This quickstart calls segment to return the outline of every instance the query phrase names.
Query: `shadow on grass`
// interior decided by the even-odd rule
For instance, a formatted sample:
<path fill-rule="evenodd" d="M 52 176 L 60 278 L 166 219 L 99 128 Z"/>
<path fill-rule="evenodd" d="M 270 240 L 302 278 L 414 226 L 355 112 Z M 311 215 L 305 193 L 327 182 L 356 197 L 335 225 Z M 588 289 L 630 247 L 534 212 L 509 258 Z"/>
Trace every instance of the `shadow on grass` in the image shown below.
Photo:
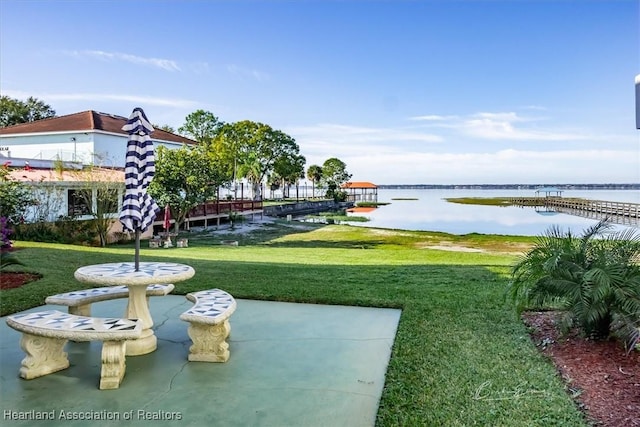
<path fill-rule="evenodd" d="M 179 236 L 189 238 L 189 242 L 200 244 L 203 243 L 207 245 L 219 243 L 222 240 L 235 240 L 244 245 L 253 244 L 264 244 L 288 235 L 294 235 L 307 233 L 323 227 L 325 225 L 315 225 L 304 226 L 290 225 L 290 223 L 266 223 L 258 224 L 246 223 L 247 226 L 254 226 L 258 227 L 247 232 L 240 227 L 237 229 L 224 229 L 217 232 L 203 231 L 191 233 L 182 231 Z"/>
<path fill-rule="evenodd" d="M 279 248 L 331 248 L 354 249 L 372 249 L 385 243 L 383 240 L 307 240 L 303 241 L 297 240 L 295 241 L 285 241 L 267 242 L 263 244 L 270 247 Z"/>
<path fill-rule="evenodd" d="M 512 420 L 519 420 L 521 425 L 537 425 L 541 419 L 547 425 L 582 425 L 582 419 L 551 367 L 537 355 L 535 348 L 528 339 L 525 328 L 504 300 L 504 291 L 508 278 L 495 266 L 444 264 L 394 265 L 386 262 L 384 253 L 370 251 L 380 256 L 381 265 L 344 265 L 335 260 L 320 264 L 306 264 L 302 258 L 297 263 L 236 260 L 211 260 L 185 258 L 194 251 L 164 250 L 154 258 L 191 265 L 196 271 L 194 278 L 175 284 L 174 294 L 184 294 L 201 289 L 221 288 L 237 298 L 307 303 L 400 308 L 402 312 L 389 364 L 376 425 L 512 425 Z M 132 261 L 133 251 L 124 255 L 120 249 L 97 250 L 66 246 L 62 247 L 30 247 L 21 252 L 23 261 L 44 275 L 40 280 L 16 289 L 2 291 L 1 306 L 3 315 L 41 305 L 47 295 L 90 287 L 76 281 L 72 275 L 79 266 L 109 262 Z M 513 390 L 525 384 L 532 390 L 544 393 L 544 399 L 529 399 L 526 405 L 514 405 L 512 399 L 495 398 L 479 400 L 471 398 L 487 380 L 495 385 L 496 390 Z M 353 242 L 327 242 L 314 240 L 308 243 L 322 247 L 344 244 L 352 248 Z M 307 242 L 283 242 L 282 247 L 299 247 Z M 143 261 L 154 260 L 153 251 L 144 251 Z M 296 251 L 282 251 L 289 256 Z"/>
<path fill-rule="evenodd" d="M 280 248 L 329 248 L 362 249 L 373 248 L 384 243 L 384 239 L 357 239 L 331 240 L 315 239 L 307 240 L 299 236 L 318 230 L 327 225 L 286 225 L 277 224 L 263 224 L 257 229 L 247 232 L 229 230 L 225 232 L 213 234 L 206 231 L 192 234 L 184 233 L 179 236 L 189 238 L 189 247 L 207 247 L 221 245 L 221 241 L 230 240 L 237 241 L 239 246 L 248 246 L 253 245 Z M 291 236 L 293 240 L 286 240 L 287 236 Z M 129 245 L 133 250 L 133 244 Z"/>
<path fill-rule="evenodd" d="M 459 308 L 464 300 L 475 305 L 481 302 L 478 298 L 496 292 L 496 285 L 503 287 L 506 280 L 483 266 L 453 265 L 386 265 L 305 264 L 303 259 L 296 263 L 229 261 L 194 259 L 177 256 L 183 254 L 180 249 L 170 250 L 160 250 L 158 260 L 188 264 L 197 272 L 192 279 L 175 284 L 174 294 L 184 294 L 201 289 L 220 288 L 239 298 L 257 299 L 312 303 L 388 307 L 402 307 L 407 303 L 414 303 L 428 300 L 435 304 L 450 303 Z M 53 294 L 94 287 L 89 284 L 80 283 L 74 277 L 75 270 L 81 266 L 111 262 L 133 262 L 133 254 L 109 253 L 65 246 L 63 251 L 46 248 L 24 248 L 23 259 L 43 276 L 40 280 L 15 289 L 2 291 L 1 314 L 5 315 L 43 304 L 46 297 Z M 332 246 L 331 242 L 311 241 L 310 245 L 321 247 Z M 155 260 L 147 250 L 141 257 L 141 261 Z M 346 249 L 358 243 L 335 242 Z M 283 247 L 299 247 L 299 243 L 293 243 Z"/>

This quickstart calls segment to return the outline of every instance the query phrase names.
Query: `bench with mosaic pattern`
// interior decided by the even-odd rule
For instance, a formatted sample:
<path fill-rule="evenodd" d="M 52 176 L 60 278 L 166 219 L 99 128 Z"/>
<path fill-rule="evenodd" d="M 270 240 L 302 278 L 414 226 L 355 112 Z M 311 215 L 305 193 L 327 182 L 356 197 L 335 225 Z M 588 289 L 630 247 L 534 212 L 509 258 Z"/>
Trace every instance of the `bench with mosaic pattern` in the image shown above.
<path fill-rule="evenodd" d="M 219 289 L 210 289 L 187 294 L 186 298 L 190 301 L 196 303 L 190 309 L 180 315 L 180 319 L 190 323 L 188 332 L 193 344 L 189 350 L 188 361 L 216 362 L 226 362 L 229 358 L 229 346 L 226 340 L 230 332 L 229 318 L 236 309 L 236 301 L 230 294 Z"/>
<path fill-rule="evenodd" d="M 7 325 L 23 334 L 19 344 L 26 355 L 21 364 L 20 375 L 23 379 L 32 379 L 53 373 L 69 367 L 69 361 L 64 347 L 68 340 L 79 341 L 102 341 L 100 389 L 117 389 L 126 373 L 125 357 L 126 341 L 139 338 L 142 331 L 142 322 L 137 319 L 107 318 L 97 318 L 75 315 L 55 310 L 11 315 L 6 318 Z"/>
<path fill-rule="evenodd" d="M 68 292 L 47 297 L 44 301 L 48 304 L 68 306 L 68 310 L 70 314 L 85 316 L 91 316 L 91 303 L 121 298 L 127 298 L 129 294 L 128 286 L 122 285 L 120 286 L 111 286 Z M 165 296 L 174 290 L 174 284 L 152 284 L 147 287 L 147 298 L 151 296 Z"/>

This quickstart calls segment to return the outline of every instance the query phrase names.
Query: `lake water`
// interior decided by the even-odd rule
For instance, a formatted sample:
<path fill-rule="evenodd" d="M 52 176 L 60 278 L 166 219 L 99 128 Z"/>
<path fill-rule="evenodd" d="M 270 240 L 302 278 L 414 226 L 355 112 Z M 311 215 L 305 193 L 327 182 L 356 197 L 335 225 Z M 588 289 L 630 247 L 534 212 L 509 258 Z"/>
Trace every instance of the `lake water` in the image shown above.
<path fill-rule="evenodd" d="M 533 207 L 503 207 L 460 204 L 447 202 L 444 198 L 475 197 L 501 197 L 536 196 L 533 190 L 459 190 L 379 189 L 378 194 L 378 202 L 387 202 L 391 204 L 379 207 L 370 212 L 349 214 L 370 218 L 366 223 L 353 222 L 349 223 L 358 226 L 413 230 L 438 231 L 456 234 L 480 233 L 485 234 L 524 235 L 533 236 L 541 234 L 553 225 L 578 233 L 597 222 L 598 220 L 561 213 L 538 212 Z M 597 200 L 640 203 L 640 190 L 568 190 L 563 192 L 563 197 L 576 197 Z M 627 226 L 615 225 L 615 230 L 625 230 Z M 393 200 L 412 197 L 417 200 Z"/>

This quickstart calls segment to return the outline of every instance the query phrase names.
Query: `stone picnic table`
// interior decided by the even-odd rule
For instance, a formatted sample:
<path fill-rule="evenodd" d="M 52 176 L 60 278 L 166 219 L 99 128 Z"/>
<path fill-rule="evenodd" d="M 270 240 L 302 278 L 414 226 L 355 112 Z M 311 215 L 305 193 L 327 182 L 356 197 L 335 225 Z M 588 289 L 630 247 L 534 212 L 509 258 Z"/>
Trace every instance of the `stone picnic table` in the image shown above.
<path fill-rule="evenodd" d="M 78 268 L 73 275 L 80 282 L 100 285 L 113 286 L 126 285 L 129 291 L 129 297 L 125 317 L 131 319 L 141 319 L 143 327 L 142 333 L 139 339 L 129 341 L 126 346 L 126 355 L 131 356 L 147 354 L 157 349 L 157 339 L 152 329 L 153 323 L 149 308 L 149 304 L 146 294 L 147 286 L 153 284 L 168 284 L 183 281 L 193 277 L 195 270 L 188 265 L 169 262 L 140 262 L 137 271 L 134 262 L 122 262 L 91 265 Z"/>

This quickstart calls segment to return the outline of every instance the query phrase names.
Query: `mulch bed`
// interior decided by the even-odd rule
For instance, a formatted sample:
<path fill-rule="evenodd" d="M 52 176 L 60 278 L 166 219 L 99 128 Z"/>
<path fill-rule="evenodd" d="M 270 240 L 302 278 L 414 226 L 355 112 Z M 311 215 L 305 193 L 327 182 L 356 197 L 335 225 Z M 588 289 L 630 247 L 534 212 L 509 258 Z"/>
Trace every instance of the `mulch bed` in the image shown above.
<path fill-rule="evenodd" d="M 1 274 L 0 285 L 0 290 L 11 289 L 20 287 L 30 282 L 40 279 L 42 276 L 39 274 L 20 272 L 4 272 L 4 270 Z"/>
<path fill-rule="evenodd" d="M 523 315 L 524 323 L 532 329 L 531 338 L 541 352 L 550 358 L 567 386 L 567 392 L 573 396 L 578 406 L 586 415 L 590 422 L 598 426 L 616 427 L 620 426 L 631 427 L 640 426 L 640 351 L 633 351 L 628 354 L 622 344 L 616 341 L 595 341 L 584 338 L 574 331 L 565 336 L 561 335 L 557 327 L 558 312 L 530 312 Z"/>

